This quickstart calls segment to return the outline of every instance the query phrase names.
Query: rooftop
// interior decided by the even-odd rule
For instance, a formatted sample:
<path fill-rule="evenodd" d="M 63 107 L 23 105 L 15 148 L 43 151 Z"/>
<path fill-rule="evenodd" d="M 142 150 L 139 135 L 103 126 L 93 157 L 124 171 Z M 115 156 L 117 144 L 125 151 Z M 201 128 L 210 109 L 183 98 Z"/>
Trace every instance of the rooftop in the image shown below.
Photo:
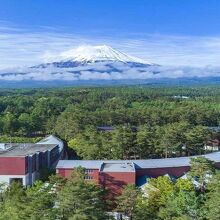
<path fill-rule="evenodd" d="M 57 144 L 42 144 L 20 143 L 13 143 L 11 144 L 7 143 L 5 144 L 6 148 L 4 149 L 0 148 L 0 157 L 21 157 L 31 155 L 38 152 L 44 152 L 48 150 L 52 150 L 53 148 L 57 146 Z"/>
<path fill-rule="evenodd" d="M 190 159 L 194 157 L 199 157 L 197 156 L 193 156 L 191 157 L 185 157 L 169 158 L 157 159 L 135 160 L 60 160 L 58 163 L 57 168 L 73 168 L 81 166 L 87 169 L 98 169 L 102 171 L 109 172 L 107 171 L 118 169 L 116 170 L 121 170 L 120 166 L 123 164 L 127 168 L 123 168 L 128 170 L 130 169 L 128 165 L 125 164 L 133 164 L 135 169 L 146 168 L 157 168 L 174 167 L 178 167 L 189 166 L 190 164 Z M 205 157 L 211 160 L 216 162 L 220 162 L 220 153 L 219 151 L 217 152 L 211 153 L 204 155 L 199 155 Z M 103 167 L 102 169 L 103 165 L 104 163 L 104 169 Z"/>
<path fill-rule="evenodd" d="M 111 126 L 97 126 L 97 129 L 101 131 L 112 131 L 115 129 Z"/>
<path fill-rule="evenodd" d="M 63 141 L 57 137 L 53 135 L 50 135 L 48 136 L 36 143 L 36 144 L 40 145 L 38 144 L 42 145 L 45 144 L 43 145 L 48 144 L 46 145 L 51 144 L 55 144 L 59 146 L 59 149 L 61 152 L 64 146 Z"/>
<path fill-rule="evenodd" d="M 135 172 L 135 168 L 133 163 L 127 162 L 121 162 L 123 163 L 119 162 L 120 163 L 116 162 L 104 162 L 101 167 L 100 171 L 107 172 Z"/>

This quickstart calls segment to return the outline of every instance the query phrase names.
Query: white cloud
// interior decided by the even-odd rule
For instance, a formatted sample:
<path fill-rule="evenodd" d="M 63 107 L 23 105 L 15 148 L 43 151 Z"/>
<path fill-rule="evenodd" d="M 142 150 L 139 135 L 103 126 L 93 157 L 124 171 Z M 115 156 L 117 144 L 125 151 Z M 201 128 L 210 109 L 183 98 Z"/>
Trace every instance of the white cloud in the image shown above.
<path fill-rule="evenodd" d="M 213 67 L 209 66 L 205 67 L 184 67 L 161 66 L 141 67 L 137 67 L 133 68 L 129 67 L 125 64 L 117 64 L 117 68 L 112 69 L 107 66 L 103 63 L 97 63 L 93 64 L 80 67 L 66 68 L 58 68 L 51 66 L 44 68 L 25 68 L 1 70 L 0 73 L 0 80 L 7 81 L 20 81 L 24 80 L 43 81 L 49 81 L 60 80 L 65 81 L 88 80 L 122 80 L 131 79 L 129 80 L 137 79 L 141 80 L 148 79 L 171 78 L 175 78 L 188 77 L 190 78 L 195 77 L 199 77 L 220 76 L 220 67 Z"/>
<path fill-rule="evenodd" d="M 50 58 L 62 52 L 83 44 L 90 44 L 94 45 L 105 44 L 109 45 L 131 55 L 136 56 L 154 63 L 157 63 L 162 65 L 193 66 L 205 66 L 210 65 L 215 66 L 219 66 L 220 56 L 220 37 L 203 37 L 156 35 L 137 34 L 124 36 L 117 33 L 113 36 L 106 36 L 102 34 L 97 35 L 97 33 L 90 36 L 88 35 L 70 34 L 52 27 L 42 27 L 39 31 L 20 29 L 10 24 L 6 23 L 0 21 L 0 69 L 21 66 L 29 66 L 41 63 L 46 61 Z"/>

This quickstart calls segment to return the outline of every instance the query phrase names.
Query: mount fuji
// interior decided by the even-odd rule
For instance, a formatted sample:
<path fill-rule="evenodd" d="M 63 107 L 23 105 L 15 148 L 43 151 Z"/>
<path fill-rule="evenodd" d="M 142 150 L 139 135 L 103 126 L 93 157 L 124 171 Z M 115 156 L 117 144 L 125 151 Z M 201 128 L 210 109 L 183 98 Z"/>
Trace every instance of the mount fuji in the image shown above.
<path fill-rule="evenodd" d="M 220 80 L 219 68 L 205 67 L 207 68 L 177 67 L 166 67 L 135 57 L 131 56 L 105 45 L 100 46 L 83 46 L 63 52 L 55 56 L 50 57 L 50 61 L 34 66 L 0 70 L 0 87 L 33 87 L 56 86 L 71 85 L 110 84 L 134 84 L 163 83 L 170 84 L 171 82 L 175 83 L 179 83 L 181 79 L 184 84 L 187 82 L 207 82 L 207 77 L 215 77 L 215 82 Z"/>
<path fill-rule="evenodd" d="M 133 66 L 147 66 L 154 65 L 153 63 L 140 59 L 136 57 L 130 56 L 126 54 L 114 49 L 111 47 L 104 45 L 100 46 L 81 46 L 75 49 L 69 50 L 62 53 L 56 57 L 53 57 L 53 61 L 49 63 L 43 64 L 34 67 L 41 67 L 45 68 L 49 66 L 57 67 L 62 68 L 70 67 L 83 66 L 90 64 L 99 63 L 114 63 L 133 64 Z"/>

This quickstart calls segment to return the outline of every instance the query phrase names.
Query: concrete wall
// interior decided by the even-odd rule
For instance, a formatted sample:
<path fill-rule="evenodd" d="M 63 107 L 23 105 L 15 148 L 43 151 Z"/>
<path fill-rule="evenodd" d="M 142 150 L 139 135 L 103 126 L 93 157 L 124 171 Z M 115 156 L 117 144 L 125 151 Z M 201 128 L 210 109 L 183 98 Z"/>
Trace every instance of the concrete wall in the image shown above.
<path fill-rule="evenodd" d="M 31 185 L 39 178 L 39 172 L 35 172 L 37 171 L 34 172 L 29 174 L 28 172 L 26 175 L 0 175 L 0 183 L 5 183 L 9 185 L 10 183 L 10 179 L 22 178 L 22 182 L 24 186 Z"/>
<path fill-rule="evenodd" d="M 10 179 L 19 178 L 21 178 L 24 186 L 29 185 L 29 180 L 28 175 L 0 175 L 0 183 L 6 183 L 8 186 L 10 183 Z"/>

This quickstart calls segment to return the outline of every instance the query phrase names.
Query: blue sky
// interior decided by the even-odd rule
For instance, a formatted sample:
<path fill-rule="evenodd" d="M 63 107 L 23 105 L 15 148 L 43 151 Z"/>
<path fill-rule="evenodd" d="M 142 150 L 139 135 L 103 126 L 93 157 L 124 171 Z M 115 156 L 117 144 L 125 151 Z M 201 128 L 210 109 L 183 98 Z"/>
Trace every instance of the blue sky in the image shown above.
<path fill-rule="evenodd" d="M 23 65 L 29 65 L 45 61 L 51 55 L 58 54 L 63 51 L 84 44 L 90 44 L 94 45 L 107 44 L 122 51 L 148 60 L 152 62 L 164 65 L 189 65 L 193 66 L 212 65 L 218 65 L 220 58 L 220 0 L 109 0 L 16 0 L 0 0 L 0 68 Z"/>

